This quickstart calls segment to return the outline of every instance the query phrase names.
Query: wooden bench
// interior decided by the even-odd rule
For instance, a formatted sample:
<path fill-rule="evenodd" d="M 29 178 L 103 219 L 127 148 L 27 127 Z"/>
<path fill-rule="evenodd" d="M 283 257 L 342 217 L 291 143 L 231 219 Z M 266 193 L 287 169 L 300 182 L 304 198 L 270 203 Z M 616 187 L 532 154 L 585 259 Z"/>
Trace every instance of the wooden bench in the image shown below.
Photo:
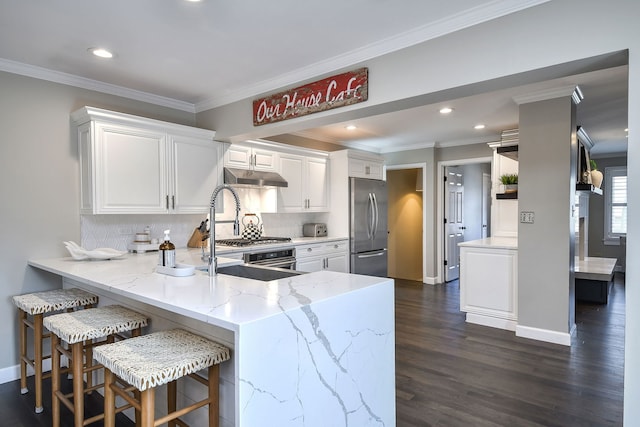
<path fill-rule="evenodd" d="M 617 258 L 584 257 L 582 260 L 576 257 L 575 262 L 575 291 L 576 299 L 581 301 L 592 302 L 603 304 L 607 304 L 609 292 L 613 283 L 614 270 L 617 262 Z"/>

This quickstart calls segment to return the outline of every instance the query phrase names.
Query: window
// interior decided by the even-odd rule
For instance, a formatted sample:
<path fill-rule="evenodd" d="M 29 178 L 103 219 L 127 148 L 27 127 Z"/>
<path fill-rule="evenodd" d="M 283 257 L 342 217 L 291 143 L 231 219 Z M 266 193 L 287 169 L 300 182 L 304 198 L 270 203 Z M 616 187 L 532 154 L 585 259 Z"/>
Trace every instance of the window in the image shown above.
<path fill-rule="evenodd" d="M 627 224 L 627 167 L 607 167 L 605 170 L 605 186 L 604 190 L 605 200 L 605 244 L 614 245 L 619 244 L 619 236 L 626 236 Z"/>

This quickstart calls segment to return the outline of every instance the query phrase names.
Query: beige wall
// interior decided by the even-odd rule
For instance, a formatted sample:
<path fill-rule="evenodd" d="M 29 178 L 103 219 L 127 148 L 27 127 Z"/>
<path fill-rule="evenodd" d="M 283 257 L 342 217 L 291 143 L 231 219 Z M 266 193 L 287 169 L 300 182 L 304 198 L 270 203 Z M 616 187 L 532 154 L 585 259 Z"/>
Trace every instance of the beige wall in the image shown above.
<path fill-rule="evenodd" d="M 418 281 L 422 282 L 423 278 L 422 267 L 423 263 L 422 238 L 423 211 L 422 206 L 422 192 L 416 191 L 418 169 L 405 169 L 401 170 L 391 170 L 387 172 L 388 190 L 388 227 L 389 231 L 388 248 L 388 273 L 390 277 Z"/>
<path fill-rule="evenodd" d="M 2 199 L 0 234 L 4 243 L 0 263 L 0 342 L 4 343 L 0 348 L 0 379 L 6 374 L 3 370 L 18 364 L 16 313 L 11 299 L 13 295 L 61 287 L 59 278 L 27 266 L 27 259 L 67 256 L 62 240 L 80 241 L 79 192 L 79 175 L 77 159 L 77 148 L 71 137 L 70 112 L 87 105 L 189 125 L 194 123 L 195 115 L 112 96 L 8 73 L 0 72 L 0 127 L 2 140 L 0 144 L 0 192 Z"/>

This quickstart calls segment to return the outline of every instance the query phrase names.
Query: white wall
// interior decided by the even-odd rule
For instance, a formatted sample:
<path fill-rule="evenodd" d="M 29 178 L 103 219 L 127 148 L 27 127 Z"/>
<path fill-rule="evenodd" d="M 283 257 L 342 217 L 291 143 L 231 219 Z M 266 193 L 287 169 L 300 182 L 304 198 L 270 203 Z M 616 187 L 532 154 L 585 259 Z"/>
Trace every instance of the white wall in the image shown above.
<path fill-rule="evenodd" d="M 70 113 L 84 105 L 88 105 L 192 125 L 195 119 L 192 115 L 121 98 L 11 74 L 0 72 L 0 128 L 2 132 L 0 147 L 0 192 L 2 199 L 0 234 L 4 243 L 0 263 L 0 341 L 4 343 L 0 348 L 0 382 L 13 377 L 19 372 L 13 369 L 18 363 L 16 311 L 11 301 L 13 295 L 61 287 L 59 278 L 27 266 L 27 259 L 68 256 L 61 241 L 72 240 L 80 242 L 79 179 L 76 147 L 71 138 Z"/>

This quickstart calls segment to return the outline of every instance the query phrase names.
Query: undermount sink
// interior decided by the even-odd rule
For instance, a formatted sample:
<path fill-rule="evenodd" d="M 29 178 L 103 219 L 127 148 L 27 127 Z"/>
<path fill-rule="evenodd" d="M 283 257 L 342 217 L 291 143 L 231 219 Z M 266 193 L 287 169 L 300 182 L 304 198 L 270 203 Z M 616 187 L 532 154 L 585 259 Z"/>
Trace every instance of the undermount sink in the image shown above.
<path fill-rule="evenodd" d="M 299 275 L 305 273 L 297 271 L 277 268 L 256 266 L 247 264 L 239 264 L 227 266 L 217 268 L 217 273 L 227 275 L 244 278 L 262 281 L 271 281 Z"/>

